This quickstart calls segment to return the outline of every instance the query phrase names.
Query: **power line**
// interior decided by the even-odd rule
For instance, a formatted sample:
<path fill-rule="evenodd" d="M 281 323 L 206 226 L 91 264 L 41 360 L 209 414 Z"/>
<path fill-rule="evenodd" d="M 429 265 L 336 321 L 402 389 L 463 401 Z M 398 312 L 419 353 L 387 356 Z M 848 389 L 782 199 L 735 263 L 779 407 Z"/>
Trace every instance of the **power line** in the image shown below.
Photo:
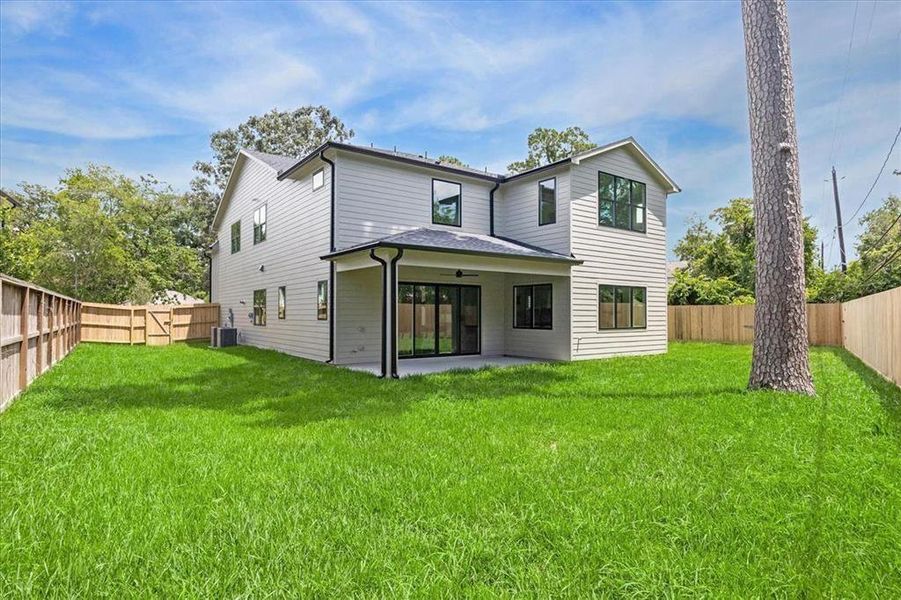
<path fill-rule="evenodd" d="M 880 237 L 873 245 L 872 250 L 875 250 L 882 241 L 891 231 L 894 227 L 894 225 L 898 223 L 901 218 L 901 211 L 898 215 L 894 220 Z"/>
<path fill-rule="evenodd" d="M 842 110 L 846 85 L 850 68 L 850 64 L 856 26 L 859 4 L 859 0 L 856 1 L 855 7 L 845 65 L 845 68 L 833 122 L 833 133 L 829 159 L 830 164 L 835 153 L 836 141 L 838 129 L 839 116 L 844 113 Z"/>
<path fill-rule="evenodd" d="M 901 127 L 899 127 L 898 131 L 883 163 L 873 183 L 862 201 L 855 211 L 843 224 L 844 225 L 848 224 L 855 217 L 866 202 L 877 184 L 890 158 L 901 133 Z"/>
<path fill-rule="evenodd" d="M 901 252 L 901 246 L 900 246 L 889 256 L 864 279 L 861 282 L 861 284 L 865 283 L 868 281 L 874 276 L 887 264 L 897 255 Z"/>

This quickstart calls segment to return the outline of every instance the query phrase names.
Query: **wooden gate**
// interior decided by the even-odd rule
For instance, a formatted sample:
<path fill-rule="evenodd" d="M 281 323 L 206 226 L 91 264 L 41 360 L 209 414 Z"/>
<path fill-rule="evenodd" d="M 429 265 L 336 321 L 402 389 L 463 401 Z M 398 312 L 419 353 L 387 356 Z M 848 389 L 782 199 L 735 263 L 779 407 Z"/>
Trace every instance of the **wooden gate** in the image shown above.
<path fill-rule="evenodd" d="M 171 343 L 172 309 L 168 306 L 148 306 L 146 312 L 145 345 L 167 345 Z"/>

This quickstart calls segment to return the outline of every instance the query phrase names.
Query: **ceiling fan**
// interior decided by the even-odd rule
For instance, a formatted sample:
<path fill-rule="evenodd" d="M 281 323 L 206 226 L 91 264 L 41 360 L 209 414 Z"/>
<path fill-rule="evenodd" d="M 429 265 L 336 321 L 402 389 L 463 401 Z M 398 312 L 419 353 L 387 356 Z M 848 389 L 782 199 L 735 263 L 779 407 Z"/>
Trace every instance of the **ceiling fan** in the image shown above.
<path fill-rule="evenodd" d="M 476 273 L 466 273 L 461 270 L 457 270 L 453 273 L 441 273 L 442 276 L 450 277 L 452 276 L 457 278 L 470 277 L 476 277 L 480 276 Z"/>

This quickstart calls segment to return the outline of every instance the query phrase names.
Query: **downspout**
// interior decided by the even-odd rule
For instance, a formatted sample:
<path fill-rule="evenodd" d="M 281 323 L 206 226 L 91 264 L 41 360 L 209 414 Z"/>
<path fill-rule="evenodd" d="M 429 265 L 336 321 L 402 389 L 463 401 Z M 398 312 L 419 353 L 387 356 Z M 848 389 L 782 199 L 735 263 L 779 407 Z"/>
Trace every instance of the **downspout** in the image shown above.
<path fill-rule="evenodd" d="M 490 190 L 489 197 L 490 221 L 490 236 L 495 237 L 495 208 L 494 195 L 496 191 L 500 185 L 500 180 L 494 184 L 496 185 Z"/>
<path fill-rule="evenodd" d="M 375 252 L 375 248 L 370 249 L 370 257 L 374 260 L 382 265 L 382 278 L 381 301 L 382 305 L 381 338 L 381 371 L 380 378 L 385 378 L 387 370 L 387 332 L 385 324 L 387 320 L 387 304 L 386 300 L 388 276 L 387 263 L 385 260 L 377 256 Z"/>
<path fill-rule="evenodd" d="M 335 345 L 334 343 L 335 335 L 335 266 L 334 261 L 329 261 L 329 283 L 328 287 L 329 297 L 329 358 L 327 363 L 334 363 Z M 323 150 L 319 154 L 319 158 L 330 166 L 330 252 L 336 251 L 335 242 L 335 201 L 336 197 L 335 180 L 336 176 L 335 167 L 335 163 L 326 157 Z"/>
<path fill-rule="evenodd" d="M 392 258 L 390 264 L 392 277 L 391 302 L 391 334 L 393 337 L 392 345 L 391 368 L 391 377 L 395 379 L 399 378 L 397 360 L 397 298 L 397 289 L 398 285 L 397 276 L 397 264 L 404 254 L 404 248 L 399 248 L 396 256 Z"/>
<path fill-rule="evenodd" d="M 208 302 L 211 303 L 213 302 L 212 293 L 212 253 L 203 252 L 204 257 L 207 258 L 208 264 L 208 298 Z"/>

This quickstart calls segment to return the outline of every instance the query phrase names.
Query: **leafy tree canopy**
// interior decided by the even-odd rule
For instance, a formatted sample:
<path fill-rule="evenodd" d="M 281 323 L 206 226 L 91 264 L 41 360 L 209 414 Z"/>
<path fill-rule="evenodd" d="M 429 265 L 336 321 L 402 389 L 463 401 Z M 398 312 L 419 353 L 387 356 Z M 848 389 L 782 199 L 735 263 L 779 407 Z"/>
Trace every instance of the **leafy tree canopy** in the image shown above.
<path fill-rule="evenodd" d="M 451 165 L 464 167 L 468 167 L 468 165 L 464 163 L 458 158 L 454 156 L 450 155 L 440 155 L 437 160 L 441 163 L 448 165 Z"/>
<path fill-rule="evenodd" d="M 727 304 L 753 301 L 755 286 L 755 239 L 753 201 L 748 198 L 734 198 L 727 205 L 713 211 L 708 219 L 694 219 L 683 237 L 676 245 L 675 252 L 679 259 L 689 262 L 689 266 L 682 275 L 677 277 L 670 295 L 670 304 Z M 809 281 L 816 267 L 814 257 L 817 232 L 805 218 L 804 227 L 804 241 L 805 271 Z"/>
<path fill-rule="evenodd" d="M 575 154 L 592 148 L 596 146 L 589 138 L 588 134 L 579 127 L 572 126 L 562 130 L 558 130 L 551 128 L 537 128 L 527 137 L 528 155 L 525 160 L 514 162 L 508 165 L 508 172 L 517 173 L 548 164 Z"/>
<path fill-rule="evenodd" d="M 327 141 L 347 141 L 355 135 L 347 126 L 325 106 L 303 106 L 294 110 L 286 111 L 272 110 L 262 115 L 251 117 L 236 127 L 214 132 L 209 139 L 214 156 L 213 162 L 198 161 L 193 168 L 207 179 L 212 181 L 220 192 L 224 189 L 231 170 L 240 149 L 247 148 L 263 152 L 293 157 L 298 157 L 309 152 Z"/>
<path fill-rule="evenodd" d="M 16 197 L 20 207 L 4 210 L 4 226 L 0 233 L 0 271 L 86 301 L 117 303 L 127 301 L 145 304 L 168 288 L 204 298 L 207 272 L 201 250 L 190 245 L 191 240 L 199 239 L 200 232 L 191 221 L 190 196 L 177 194 L 150 177 L 135 181 L 106 167 L 92 165 L 84 169 L 69 169 L 56 190 L 27 183 Z"/>

